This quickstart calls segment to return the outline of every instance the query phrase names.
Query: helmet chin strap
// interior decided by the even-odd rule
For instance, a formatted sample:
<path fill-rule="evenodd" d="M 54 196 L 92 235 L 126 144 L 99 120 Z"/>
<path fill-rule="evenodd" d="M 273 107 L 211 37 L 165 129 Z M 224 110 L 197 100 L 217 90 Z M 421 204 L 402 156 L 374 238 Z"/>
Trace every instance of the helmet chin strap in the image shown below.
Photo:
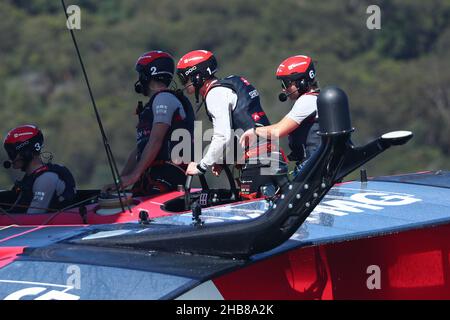
<path fill-rule="evenodd" d="M 200 109 L 203 105 L 205 103 L 205 99 L 202 99 L 202 102 L 200 103 L 197 102 L 197 104 L 195 114 L 197 115 Z"/>
<path fill-rule="evenodd" d="M 142 93 L 143 95 L 148 97 L 150 93 L 150 91 L 148 87 L 148 85 L 144 85 L 143 87 L 143 91 Z"/>
<path fill-rule="evenodd" d="M 21 159 L 19 160 L 23 161 L 23 164 L 21 168 L 20 169 L 21 171 L 26 172 L 28 168 L 33 160 L 33 154 L 28 152 L 25 154 L 21 154 Z"/>
<path fill-rule="evenodd" d="M 205 100 L 203 98 L 201 103 L 199 103 L 199 94 L 200 88 L 194 87 L 195 89 L 196 108 L 195 114 L 197 114 L 203 104 L 204 104 Z M 187 90 L 190 86 L 195 86 L 192 83 L 190 84 L 185 86 L 181 89 L 176 89 L 179 90 L 181 92 L 183 92 Z"/>
<path fill-rule="evenodd" d="M 203 85 L 204 85 L 205 81 L 201 76 L 200 74 L 195 74 L 197 75 L 193 75 L 191 79 L 193 85 L 195 89 L 195 100 L 198 105 L 199 102 L 200 90 Z"/>
<path fill-rule="evenodd" d="M 24 160 L 24 163 L 22 167 L 19 169 L 23 172 L 26 172 L 29 165 L 30 165 L 31 161 L 27 161 L 25 162 Z"/>
<path fill-rule="evenodd" d="M 197 87 L 195 87 L 195 101 L 197 105 L 199 102 L 199 93 L 200 89 Z"/>

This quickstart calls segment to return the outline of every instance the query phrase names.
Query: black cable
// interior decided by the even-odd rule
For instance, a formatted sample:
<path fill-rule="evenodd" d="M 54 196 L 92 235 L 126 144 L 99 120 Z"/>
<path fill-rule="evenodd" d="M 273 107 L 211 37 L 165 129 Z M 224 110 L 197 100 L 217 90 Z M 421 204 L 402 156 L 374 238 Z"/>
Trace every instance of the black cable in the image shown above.
<path fill-rule="evenodd" d="M 86 82 L 90 97 L 94 110 L 97 122 L 102 136 L 103 142 L 114 182 L 118 195 L 122 210 L 122 211 L 126 211 L 123 204 L 121 192 L 123 191 L 119 172 L 118 171 L 116 163 L 109 144 L 102 123 L 93 95 L 90 84 L 79 49 L 73 30 L 74 29 L 68 28 L 71 35 L 77 54 L 83 73 Z M 61 1 L 67 21 L 68 21 L 69 17 L 67 13 L 67 9 L 64 0 Z M 131 213 L 131 207 L 127 204 L 128 209 Z"/>

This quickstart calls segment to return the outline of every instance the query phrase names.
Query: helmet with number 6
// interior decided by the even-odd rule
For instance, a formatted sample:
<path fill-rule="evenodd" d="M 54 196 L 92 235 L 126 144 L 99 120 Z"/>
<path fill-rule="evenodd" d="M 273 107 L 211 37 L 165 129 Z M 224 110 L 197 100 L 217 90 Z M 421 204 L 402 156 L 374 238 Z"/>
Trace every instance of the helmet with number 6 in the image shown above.
<path fill-rule="evenodd" d="M 277 79 L 281 80 L 283 88 L 288 87 L 291 83 L 295 83 L 301 94 L 307 92 L 311 86 L 316 83 L 316 74 L 314 65 L 311 57 L 303 55 L 296 55 L 286 59 L 281 63 L 277 69 L 276 74 Z"/>
<path fill-rule="evenodd" d="M 23 125 L 13 129 L 9 131 L 4 141 L 4 147 L 11 161 L 14 161 L 20 153 L 22 158 L 26 161 L 30 161 L 34 153 L 40 153 L 44 142 L 44 138 L 42 133 L 39 128 L 33 125 Z"/>

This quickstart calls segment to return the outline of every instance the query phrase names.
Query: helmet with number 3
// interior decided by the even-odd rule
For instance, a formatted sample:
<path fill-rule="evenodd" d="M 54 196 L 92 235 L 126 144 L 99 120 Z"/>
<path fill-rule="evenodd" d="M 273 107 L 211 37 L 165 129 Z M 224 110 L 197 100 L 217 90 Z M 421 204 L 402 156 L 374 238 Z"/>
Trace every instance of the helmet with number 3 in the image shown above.
<path fill-rule="evenodd" d="M 13 129 L 9 131 L 4 141 L 4 147 L 11 161 L 14 161 L 19 154 L 24 160 L 28 161 L 32 159 L 33 153 L 40 153 L 44 142 L 44 138 L 42 133 L 39 128 L 33 125 L 23 125 Z"/>

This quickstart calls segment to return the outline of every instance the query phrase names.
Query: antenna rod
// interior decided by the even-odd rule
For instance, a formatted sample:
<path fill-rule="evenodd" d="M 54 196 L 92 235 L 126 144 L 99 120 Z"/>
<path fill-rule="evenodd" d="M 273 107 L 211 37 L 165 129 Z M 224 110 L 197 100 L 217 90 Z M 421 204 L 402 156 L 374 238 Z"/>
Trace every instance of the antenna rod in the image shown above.
<path fill-rule="evenodd" d="M 89 80 L 87 74 L 79 49 L 74 33 L 72 28 L 68 28 L 72 38 L 82 70 L 88 90 L 95 114 L 96 118 L 102 137 L 103 142 L 114 182 L 118 195 L 122 210 L 125 211 L 121 193 L 123 191 L 122 188 L 121 180 L 114 157 L 105 133 L 104 129 L 96 104 L 91 88 Z M 69 18 L 64 0 L 61 1 L 67 21 Z M 131 207 L 127 204 L 128 209 L 131 213 Z"/>

